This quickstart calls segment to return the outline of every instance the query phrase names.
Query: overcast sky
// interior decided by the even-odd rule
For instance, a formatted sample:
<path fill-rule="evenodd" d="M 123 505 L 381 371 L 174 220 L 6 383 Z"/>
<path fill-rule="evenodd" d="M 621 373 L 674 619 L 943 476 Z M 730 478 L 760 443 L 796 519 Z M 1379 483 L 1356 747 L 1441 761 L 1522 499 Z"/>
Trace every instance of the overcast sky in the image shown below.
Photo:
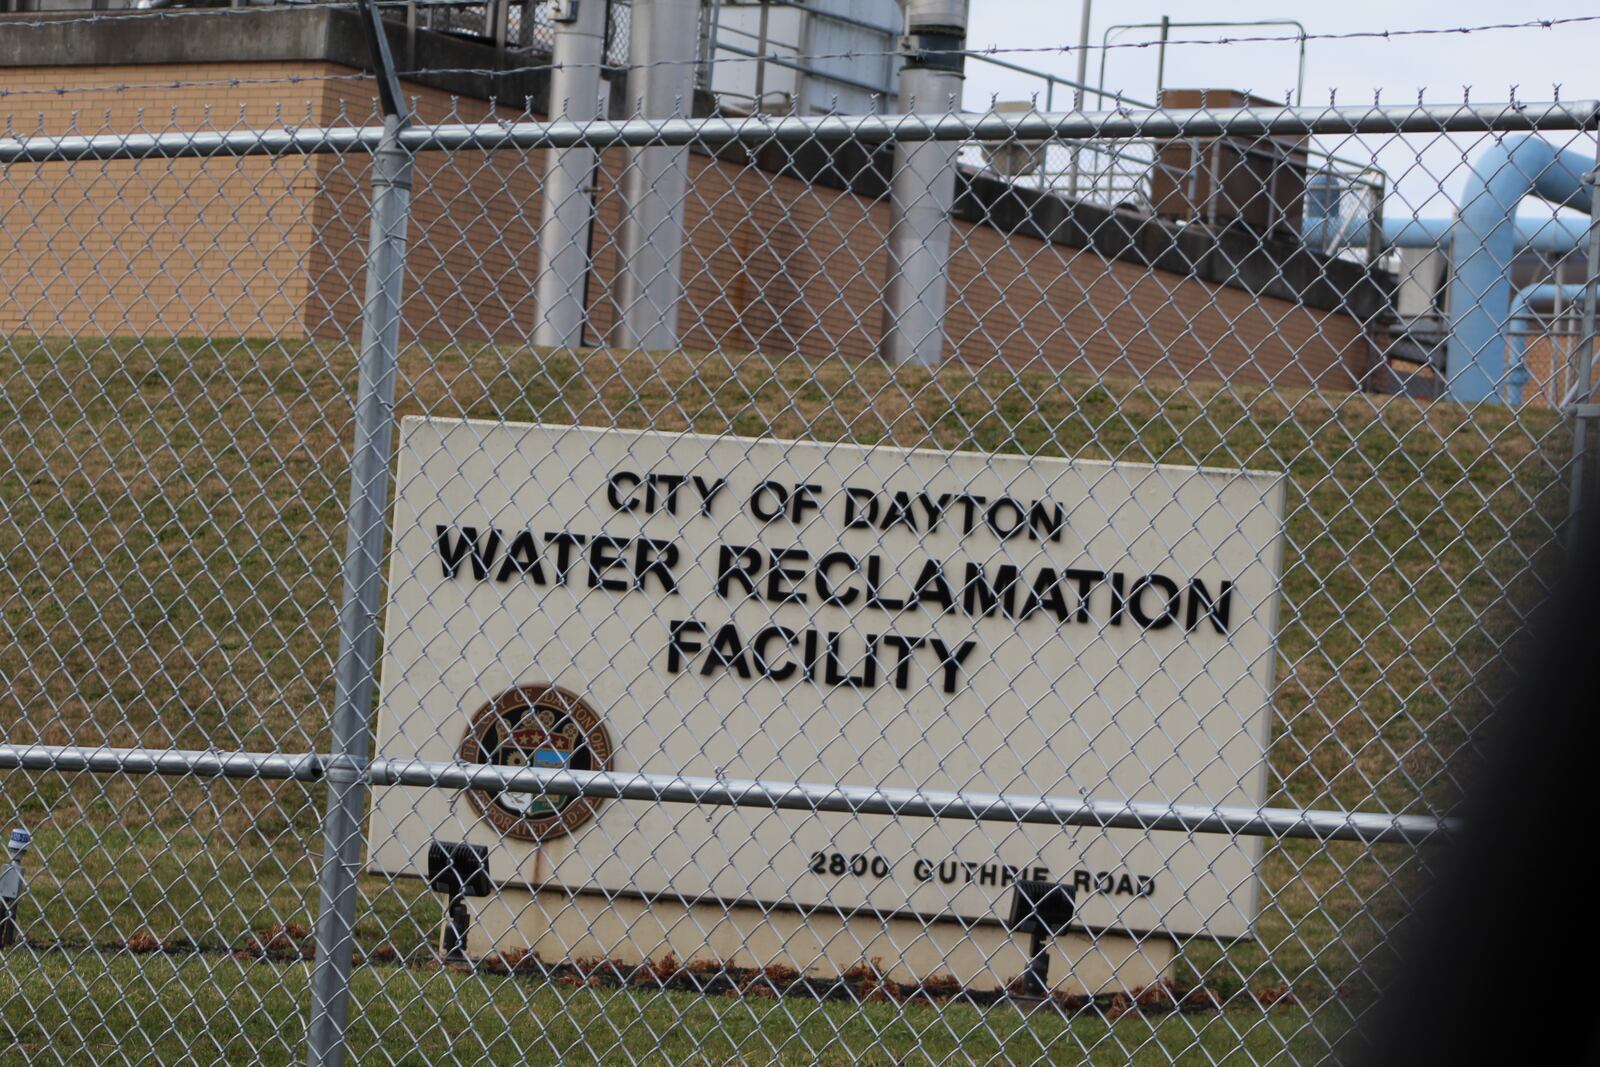
<path fill-rule="evenodd" d="M 1420 91 L 1429 103 L 1459 103 L 1465 86 L 1471 86 L 1474 101 L 1505 101 L 1514 85 L 1519 100 L 1548 101 L 1558 86 L 1562 100 L 1600 97 L 1600 25 L 1599 21 L 1551 29 L 1518 29 L 1383 40 L 1312 40 L 1307 43 L 1304 103 L 1324 104 L 1335 90 L 1341 103 L 1367 104 L 1379 90 L 1385 103 L 1412 103 Z M 1093 7 L 1091 42 L 1096 44 L 1112 24 L 1158 21 L 1164 13 L 1176 21 L 1297 17 L 1310 34 L 1459 26 L 1600 14 L 1600 5 L 1562 0 L 1534 0 L 1530 2 L 1349 0 L 1314 5 L 1246 0 L 1153 3 L 1140 0 L 1099 0 Z M 1167 50 L 1165 84 L 1172 87 L 1222 87 L 1248 90 L 1281 101 L 1296 83 L 1297 44 L 1284 43 L 1171 45 Z M 1344 154 L 1377 154 L 1394 181 L 1391 202 L 1402 201 L 1406 214 L 1447 214 L 1450 206 L 1438 193 L 1453 198 L 1465 176 L 1461 155 L 1474 156 L 1482 139 L 1432 137 L 1401 144 L 1344 144 Z M 971 0 L 970 47 L 1026 48 L 1077 43 L 1081 8 L 1076 0 Z M 1109 50 L 1106 54 L 1106 85 L 1141 101 L 1154 98 L 1158 52 L 1153 48 Z M 1002 100 L 1024 100 L 1043 89 L 1041 82 L 979 62 L 969 62 L 964 105 L 982 110 L 994 94 Z M 1007 60 L 1071 78 L 1077 66 L 1075 54 L 1034 53 L 1005 54 Z M 1295 32 L 1292 27 L 1225 30 L 1173 28 L 1172 40 Z M 1113 34 L 1113 43 L 1155 40 L 1156 30 L 1134 29 Z M 1090 52 L 1088 81 L 1098 83 L 1101 52 Z M 1568 133 L 1551 136 L 1584 152 L 1593 150 Z M 1057 96 L 1058 109 L 1071 104 Z"/>
<path fill-rule="evenodd" d="M 1600 68 L 1594 59 L 1600 40 L 1600 21 L 1550 29 L 1499 30 L 1476 34 L 1347 41 L 1313 40 L 1307 43 L 1306 102 L 1324 102 L 1331 88 L 1354 103 L 1369 100 L 1376 89 L 1395 102 L 1413 100 L 1420 89 L 1432 100 L 1453 101 L 1467 84 L 1485 99 L 1504 99 L 1512 83 L 1528 98 L 1549 97 L 1553 82 L 1562 84 L 1562 96 L 1583 97 L 1600 93 Z M 1533 0 L 1529 3 L 1348 0 L 1313 5 L 1253 0 L 1151 3 L 1140 0 L 1098 0 L 1093 9 L 1091 41 L 1096 44 L 1112 24 L 1155 22 L 1165 14 L 1179 20 L 1298 18 L 1310 34 L 1457 26 L 1600 14 L 1596 4 L 1559 0 Z M 1179 86 L 1227 86 L 1278 98 L 1294 86 L 1297 49 L 1293 42 L 1264 44 L 1174 45 L 1167 50 L 1167 84 Z M 969 42 L 973 47 L 1015 48 L 1077 43 L 1081 8 L 1075 0 L 972 0 Z M 1144 100 L 1154 96 L 1156 48 L 1111 50 L 1107 55 L 1107 84 Z M 978 63 L 968 69 L 968 95 L 1016 94 L 1028 80 Z M 1076 56 L 1036 53 L 1005 58 L 1070 77 L 1075 73 Z M 1173 40 L 1294 32 L 1291 27 L 1253 29 L 1173 29 Z M 1120 31 L 1112 40 L 1127 43 L 1156 39 L 1157 30 Z M 1089 59 L 1090 82 L 1096 82 L 1100 56 L 1096 50 Z"/>

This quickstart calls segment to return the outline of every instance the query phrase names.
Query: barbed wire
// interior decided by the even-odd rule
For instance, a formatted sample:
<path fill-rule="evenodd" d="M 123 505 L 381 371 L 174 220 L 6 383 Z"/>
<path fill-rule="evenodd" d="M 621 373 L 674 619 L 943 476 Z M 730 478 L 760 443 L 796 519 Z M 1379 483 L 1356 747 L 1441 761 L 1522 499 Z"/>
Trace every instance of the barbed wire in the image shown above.
<path fill-rule="evenodd" d="M 13 88 L 0 86 L 0 99 L 15 97 L 61 97 L 79 94 L 119 94 L 140 91 L 175 91 L 193 89 L 237 88 L 268 85 L 313 85 L 342 82 L 361 83 L 373 81 L 369 71 L 340 74 L 290 74 L 249 78 L 235 76 L 215 79 L 164 79 L 142 82 Z M 397 71 L 397 76 L 409 81 L 432 76 L 505 76 L 547 69 L 559 69 L 559 63 L 503 68 L 441 67 Z M 534 115 L 531 94 L 520 98 L 492 97 L 482 101 L 491 111 L 506 109 Z M 1117 106 L 1098 109 L 1106 112 L 1136 110 L 1186 110 L 1128 103 L 1118 93 L 1107 90 L 1103 96 L 1121 101 Z M 1529 99 L 1519 84 L 1508 85 L 1506 98 L 1499 102 L 1513 108 L 1521 107 Z M 1548 103 L 1561 104 L 1562 83 L 1552 83 Z M 1459 104 L 1472 104 L 1472 85 L 1461 86 Z M 1415 90 L 1418 107 L 1427 104 L 1427 88 Z M 1339 106 L 1336 90 L 1331 90 L 1325 107 Z M 293 102 L 279 101 L 274 104 L 262 103 L 281 111 Z M 467 94 L 450 93 L 451 100 L 476 99 Z M 3 118 L 7 129 L 15 126 L 14 115 Z M 1380 89 L 1371 101 L 1375 106 L 1383 103 Z M 956 111 L 976 112 L 982 108 L 957 106 Z M 304 123 L 290 125 L 320 124 L 308 115 Z M 337 103 L 341 113 L 346 109 L 347 101 Z M 991 105 L 997 94 L 990 93 Z"/>
<path fill-rule="evenodd" d="M 119 93 L 137 90 L 179 90 L 197 88 L 227 88 L 277 84 L 321 84 L 340 81 L 361 82 L 372 82 L 372 75 L 367 72 L 353 72 L 348 74 L 290 74 L 249 78 L 235 77 L 190 80 L 166 79 L 144 82 L 122 82 L 111 84 L 17 88 L 0 87 L 0 98 L 36 96 L 61 96 L 79 93 Z"/>

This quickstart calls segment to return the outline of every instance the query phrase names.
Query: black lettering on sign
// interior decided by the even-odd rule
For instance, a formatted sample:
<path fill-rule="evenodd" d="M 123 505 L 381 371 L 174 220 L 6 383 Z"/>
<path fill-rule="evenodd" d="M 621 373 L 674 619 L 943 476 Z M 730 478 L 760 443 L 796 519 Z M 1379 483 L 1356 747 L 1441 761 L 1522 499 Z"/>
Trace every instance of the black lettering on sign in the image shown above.
<path fill-rule="evenodd" d="M 991 616 L 998 610 L 1008 617 L 1015 616 L 1014 593 L 1020 574 L 1016 566 L 1009 564 L 999 564 L 992 584 L 983 567 L 977 563 L 968 563 L 966 567 L 966 581 L 963 591 L 963 609 L 967 615 L 975 617 Z"/>
<path fill-rule="evenodd" d="M 587 541 L 587 535 L 564 532 L 546 533 L 545 542 L 556 547 L 556 570 L 559 581 L 564 584 L 570 574 L 575 548 L 581 548 Z"/>
<path fill-rule="evenodd" d="M 477 527 L 462 527 L 458 530 L 441 524 L 436 526 L 436 544 L 441 560 L 444 578 L 454 578 L 458 572 L 463 558 L 470 555 L 473 576 L 480 581 L 485 579 L 497 553 L 501 542 L 501 532 L 497 529 L 491 528 L 481 543 Z M 452 542 L 452 532 L 455 536 Z"/>
<path fill-rule="evenodd" d="M 642 479 L 638 474 L 626 470 L 614 472 L 609 478 L 607 484 L 607 501 L 614 509 L 622 511 L 633 511 L 640 504 L 632 493 L 641 483 Z"/>
<path fill-rule="evenodd" d="M 712 515 L 712 503 L 726 486 L 727 478 L 716 478 L 708 483 L 698 475 L 692 475 L 691 479 L 696 491 L 701 499 L 701 514 L 705 516 Z"/>
<path fill-rule="evenodd" d="M 663 593 L 677 593 L 678 587 L 674 570 L 680 558 L 680 548 L 672 542 L 640 537 L 635 544 L 635 558 L 634 562 L 635 588 L 643 592 L 646 588 L 645 578 L 654 576 L 660 584 Z"/>
<path fill-rule="evenodd" d="M 1163 629 L 1177 622 L 1179 606 L 1179 590 L 1177 584 L 1165 576 L 1154 574 L 1141 577 L 1133 585 L 1128 593 L 1130 612 L 1137 623 L 1145 629 Z M 1161 595 L 1156 601 L 1156 611 L 1152 613 L 1145 593 L 1153 589 Z"/>
<path fill-rule="evenodd" d="M 834 568 L 842 567 L 848 572 L 858 571 L 860 565 L 855 557 L 844 551 L 835 551 L 823 555 L 817 562 L 815 584 L 822 603 L 848 607 L 855 602 L 861 594 L 861 590 L 853 586 L 840 591 L 833 585 L 830 573 Z"/>
<path fill-rule="evenodd" d="M 515 575 L 527 575 L 537 584 L 542 585 L 546 584 L 546 576 L 538 556 L 536 539 L 531 531 L 524 530 L 517 533 L 507 550 L 496 580 L 503 583 Z"/>
<path fill-rule="evenodd" d="M 1209 590 L 1197 577 L 1189 581 L 1185 627 L 1192 632 L 1198 625 L 1202 609 L 1217 633 L 1226 635 L 1229 625 L 1229 612 L 1233 588 L 1232 581 L 1222 580 L 1217 596 L 1213 599 Z"/>
<path fill-rule="evenodd" d="M 669 673 L 681 673 L 685 668 L 687 658 L 703 650 L 704 644 L 695 638 L 704 636 L 706 629 L 704 625 L 694 620 L 675 620 L 670 623 L 667 657 L 667 669 Z"/>
<path fill-rule="evenodd" d="M 759 549 L 746 546 L 719 544 L 716 590 L 718 596 L 725 598 L 730 596 L 730 587 L 735 581 L 743 586 L 746 594 L 755 595 L 757 590 L 756 580 L 762 567 L 762 555 Z"/>
<path fill-rule="evenodd" d="M 789 502 L 789 493 L 787 487 L 775 481 L 764 481 L 757 486 L 750 497 L 750 508 L 753 515 L 764 522 L 770 522 L 785 515 Z"/>
<path fill-rule="evenodd" d="M 879 508 L 877 494 L 871 489 L 849 487 L 845 489 L 845 506 L 844 529 L 870 529 L 876 522 Z"/>
<path fill-rule="evenodd" d="M 609 591 L 623 591 L 629 588 L 631 583 L 623 579 L 610 576 L 612 571 L 626 566 L 622 554 L 628 543 L 625 538 L 601 535 L 591 538 L 589 546 L 589 571 L 588 588 L 599 588 Z"/>
<path fill-rule="evenodd" d="M 835 851 L 819 851 L 810 853 L 808 868 L 812 874 L 840 877 L 848 876 L 860 879 L 869 877 L 880 880 L 889 876 L 892 867 L 883 856 L 871 853 L 848 854 Z"/>

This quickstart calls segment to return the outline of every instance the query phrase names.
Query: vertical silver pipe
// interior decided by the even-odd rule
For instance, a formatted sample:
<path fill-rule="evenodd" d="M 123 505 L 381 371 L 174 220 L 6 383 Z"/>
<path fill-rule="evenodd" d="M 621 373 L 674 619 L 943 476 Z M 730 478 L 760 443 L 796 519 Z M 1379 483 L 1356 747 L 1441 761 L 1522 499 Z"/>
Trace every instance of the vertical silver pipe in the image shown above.
<path fill-rule="evenodd" d="M 373 155 L 371 217 L 356 408 L 338 659 L 336 663 L 331 752 L 326 765 L 328 804 L 324 825 L 324 850 L 307 1061 L 313 1067 L 339 1067 L 344 1061 L 359 867 L 363 842 L 362 820 L 366 803 L 382 557 L 384 548 L 394 421 L 394 399 L 413 157 L 398 141 L 403 117 L 386 116 L 383 138 Z"/>
<path fill-rule="evenodd" d="M 927 141 L 917 144 L 896 144 L 890 188 L 889 274 L 886 282 L 881 356 L 893 364 L 938 365 L 944 354 L 951 222 L 959 142 Z M 908 0 L 905 56 L 898 87 L 903 109 L 934 115 L 959 108 L 966 26 L 965 0 Z"/>
<path fill-rule="evenodd" d="M 1081 0 L 1079 47 L 1076 66 L 1077 96 L 1076 110 L 1086 110 L 1086 102 L 1083 97 L 1084 87 L 1086 83 L 1092 12 L 1092 0 Z"/>
<path fill-rule="evenodd" d="M 585 284 L 590 268 L 590 233 L 594 216 L 593 186 L 596 152 L 587 145 L 548 150 L 549 160 L 543 186 L 543 206 L 538 238 L 539 265 L 535 286 L 536 316 L 534 343 L 545 346 L 570 348 L 582 345 L 587 312 L 584 304 Z M 555 22 L 549 117 L 584 122 L 598 118 L 607 7 L 605 0 L 577 0 L 575 12 Z"/>
<path fill-rule="evenodd" d="M 1158 63 L 1156 79 L 1156 101 L 1158 105 L 1163 104 L 1162 95 L 1164 88 L 1164 78 L 1166 53 L 1170 30 L 1170 17 L 1163 14 L 1160 24 L 1158 55 Z"/>
<path fill-rule="evenodd" d="M 714 71 L 717 47 L 717 36 L 721 7 L 721 0 L 707 0 L 702 7 L 702 23 L 697 81 L 698 85 L 709 94 L 714 94 Z"/>
<path fill-rule="evenodd" d="M 619 319 L 616 342 L 623 347 L 655 350 L 676 348 L 678 341 L 678 313 L 682 296 L 681 259 L 685 237 L 684 212 L 688 178 L 688 147 L 654 146 L 631 149 L 622 185 L 626 212 L 622 236 L 622 269 L 618 284 Z M 691 114 L 698 25 L 698 0 L 634 0 L 630 26 L 630 73 L 627 88 L 643 119 L 686 117 Z"/>
<path fill-rule="evenodd" d="M 758 22 L 757 47 L 758 57 L 755 64 L 752 113 L 758 114 L 764 112 L 766 58 L 769 44 L 769 20 L 770 6 L 767 0 L 761 0 Z"/>
<path fill-rule="evenodd" d="M 1580 338 L 1578 344 L 1574 389 L 1570 397 L 1574 403 L 1572 439 L 1572 466 L 1569 495 L 1568 520 L 1568 547 L 1572 557 L 1590 546 L 1579 544 L 1578 531 L 1585 525 L 1583 512 L 1593 504 L 1587 498 L 1592 489 L 1590 472 L 1591 426 L 1595 419 L 1594 354 L 1597 324 L 1597 290 L 1600 286 L 1600 181 L 1600 142 L 1596 143 L 1595 170 L 1587 175 L 1591 204 Z"/>
<path fill-rule="evenodd" d="M 1076 71 L 1077 86 L 1074 92 L 1074 110 L 1083 111 L 1087 109 L 1085 91 L 1091 24 L 1092 0 L 1081 0 L 1080 29 Z M 1069 196 L 1074 199 L 1078 198 L 1081 173 L 1081 146 L 1075 141 L 1071 148 L 1071 160 L 1069 184 Z"/>

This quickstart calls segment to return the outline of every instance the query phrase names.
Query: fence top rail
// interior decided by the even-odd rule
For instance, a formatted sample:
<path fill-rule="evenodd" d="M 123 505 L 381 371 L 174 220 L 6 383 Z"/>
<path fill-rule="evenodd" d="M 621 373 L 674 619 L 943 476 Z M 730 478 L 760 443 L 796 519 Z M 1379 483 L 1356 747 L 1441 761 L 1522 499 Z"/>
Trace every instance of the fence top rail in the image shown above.
<path fill-rule="evenodd" d="M 1291 838 L 1420 844 L 1445 839 L 1460 830 L 1456 819 L 1432 816 L 1266 807 L 1222 806 L 971 792 L 621 772 L 555 770 L 378 757 L 364 766 L 369 783 L 455 790 L 480 789 L 664 803 L 1045 824 Z M 0 744 L 0 769 L 224 778 L 317 781 L 339 760 L 308 752 L 298 754 Z"/>
<path fill-rule="evenodd" d="M 727 146 L 735 144 L 864 143 L 989 140 L 1090 140 L 1430 133 L 1588 131 L 1600 125 L 1600 101 L 1575 102 L 1343 107 L 1304 107 L 1171 110 L 1124 108 L 1100 112 L 709 118 L 657 120 L 459 123 L 410 126 L 399 135 L 403 146 L 413 151 L 486 150 L 663 145 Z M 0 137 L 0 163 L 372 152 L 383 135 L 381 125 L 83 135 L 44 135 Z"/>

